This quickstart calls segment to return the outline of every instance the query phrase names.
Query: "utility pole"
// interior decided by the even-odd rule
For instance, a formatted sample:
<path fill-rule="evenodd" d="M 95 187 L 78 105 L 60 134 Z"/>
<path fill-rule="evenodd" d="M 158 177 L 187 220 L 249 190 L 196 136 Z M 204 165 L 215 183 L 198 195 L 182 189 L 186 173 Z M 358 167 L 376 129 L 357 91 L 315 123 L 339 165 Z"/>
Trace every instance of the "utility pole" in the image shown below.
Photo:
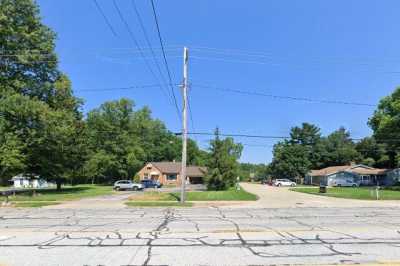
<path fill-rule="evenodd" d="M 186 175 L 187 153 L 187 100 L 188 78 L 188 51 L 187 47 L 184 47 L 184 51 L 183 80 L 182 92 L 183 98 L 182 124 L 182 154 L 181 177 L 181 195 L 180 200 L 182 204 L 185 202 L 185 191 Z"/>

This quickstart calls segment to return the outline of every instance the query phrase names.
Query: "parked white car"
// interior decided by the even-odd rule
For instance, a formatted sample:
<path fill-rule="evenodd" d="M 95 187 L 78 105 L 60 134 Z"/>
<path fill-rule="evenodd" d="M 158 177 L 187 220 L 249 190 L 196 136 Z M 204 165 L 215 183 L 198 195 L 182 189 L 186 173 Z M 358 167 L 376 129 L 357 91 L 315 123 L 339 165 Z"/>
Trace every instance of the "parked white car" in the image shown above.
<path fill-rule="evenodd" d="M 273 181 L 273 185 L 276 186 L 280 187 L 281 186 L 296 186 L 296 183 L 288 179 L 277 179 Z"/>
<path fill-rule="evenodd" d="M 332 186 L 341 187 L 358 187 L 359 185 L 359 184 L 351 180 L 347 180 L 339 179 L 334 181 L 333 180 Z"/>
<path fill-rule="evenodd" d="M 119 180 L 114 183 L 114 190 L 141 190 L 143 189 L 143 185 L 139 183 L 135 183 L 129 180 Z"/>

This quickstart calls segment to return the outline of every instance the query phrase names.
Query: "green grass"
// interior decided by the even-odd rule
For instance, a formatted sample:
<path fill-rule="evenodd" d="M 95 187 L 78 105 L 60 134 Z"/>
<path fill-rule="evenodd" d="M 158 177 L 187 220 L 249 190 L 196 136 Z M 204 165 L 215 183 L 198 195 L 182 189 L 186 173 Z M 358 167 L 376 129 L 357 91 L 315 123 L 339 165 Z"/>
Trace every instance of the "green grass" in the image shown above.
<path fill-rule="evenodd" d="M 56 188 L 36 190 L 36 196 L 32 196 L 32 191 L 21 193 L 17 193 L 16 196 L 9 196 L 10 201 L 14 202 L 33 201 L 67 201 L 81 199 L 81 198 L 98 196 L 111 194 L 113 193 L 112 186 L 90 185 L 79 185 L 75 186 L 63 186 L 60 192 L 55 189 Z M 0 196 L 0 201 L 2 201 L 6 198 L 4 196 Z"/>
<path fill-rule="evenodd" d="M 257 196 L 244 190 L 243 188 L 239 191 L 237 191 L 233 188 L 225 191 L 192 191 L 186 193 L 186 200 L 189 201 L 252 201 L 257 200 Z M 145 193 L 137 195 L 130 197 L 130 202 L 151 202 L 164 201 L 178 202 L 180 199 L 180 193 L 153 192 L 145 192 Z"/>
<path fill-rule="evenodd" d="M 178 201 L 179 199 L 172 193 L 160 192 L 152 191 L 150 192 L 146 192 L 144 193 L 131 196 L 129 199 L 133 201 L 142 201 L 146 202 L 153 201 Z"/>
<path fill-rule="evenodd" d="M 165 201 L 152 201 L 148 202 L 144 201 L 128 201 L 130 202 L 126 202 L 125 204 L 130 207 L 192 207 L 193 205 L 194 204 L 190 202 L 186 202 L 183 204 L 179 203 L 181 202 Z"/>
<path fill-rule="evenodd" d="M 14 203 L 14 207 L 21 207 L 26 208 L 41 207 L 45 206 L 56 205 L 60 203 L 58 202 L 53 202 L 55 201 L 50 202 L 40 201 L 35 201 L 27 202 L 21 201 L 23 202 L 18 202 Z"/>
<path fill-rule="evenodd" d="M 242 187 L 241 190 L 237 191 L 233 188 L 225 191 L 199 191 L 187 192 L 186 197 L 187 201 L 253 201 L 257 200 L 257 196 L 244 190 Z M 179 193 L 175 193 L 175 196 L 179 198 Z"/>
<path fill-rule="evenodd" d="M 294 191 L 299 192 L 316 195 L 333 197 L 354 199 L 371 200 L 376 200 L 375 187 L 356 187 L 358 188 L 332 187 L 334 188 L 328 187 L 327 189 L 327 193 L 319 193 L 319 188 L 317 187 L 310 188 L 293 188 L 290 190 Z M 400 200 L 400 191 L 395 189 L 393 188 L 384 188 L 379 191 L 379 196 L 380 200 Z"/>

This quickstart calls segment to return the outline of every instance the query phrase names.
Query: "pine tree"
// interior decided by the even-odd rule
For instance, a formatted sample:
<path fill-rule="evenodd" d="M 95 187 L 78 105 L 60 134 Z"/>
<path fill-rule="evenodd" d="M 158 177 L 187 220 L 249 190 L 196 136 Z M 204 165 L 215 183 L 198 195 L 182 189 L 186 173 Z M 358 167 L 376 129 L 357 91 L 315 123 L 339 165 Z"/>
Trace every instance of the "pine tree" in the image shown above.
<path fill-rule="evenodd" d="M 232 138 L 220 139 L 219 129 L 217 128 L 215 131 L 215 139 L 210 142 L 210 158 L 207 164 L 208 171 L 206 177 L 206 182 L 209 190 L 226 190 L 234 185 L 238 176 L 238 169 L 239 165 L 238 160 L 240 158 L 241 154 L 243 148 L 241 144 L 235 144 Z"/>

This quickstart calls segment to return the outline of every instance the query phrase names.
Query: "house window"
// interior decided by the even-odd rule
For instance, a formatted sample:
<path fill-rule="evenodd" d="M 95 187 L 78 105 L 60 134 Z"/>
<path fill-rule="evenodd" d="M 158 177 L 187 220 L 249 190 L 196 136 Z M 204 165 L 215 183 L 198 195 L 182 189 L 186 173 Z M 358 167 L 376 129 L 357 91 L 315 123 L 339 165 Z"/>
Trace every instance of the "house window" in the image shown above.
<path fill-rule="evenodd" d="M 175 174 L 167 174 L 167 180 L 169 181 L 173 181 L 177 180 L 177 175 Z"/>
<path fill-rule="evenodd" d="M 144 179 L 148 179 L 148 173 L 144 173 Z"/>

